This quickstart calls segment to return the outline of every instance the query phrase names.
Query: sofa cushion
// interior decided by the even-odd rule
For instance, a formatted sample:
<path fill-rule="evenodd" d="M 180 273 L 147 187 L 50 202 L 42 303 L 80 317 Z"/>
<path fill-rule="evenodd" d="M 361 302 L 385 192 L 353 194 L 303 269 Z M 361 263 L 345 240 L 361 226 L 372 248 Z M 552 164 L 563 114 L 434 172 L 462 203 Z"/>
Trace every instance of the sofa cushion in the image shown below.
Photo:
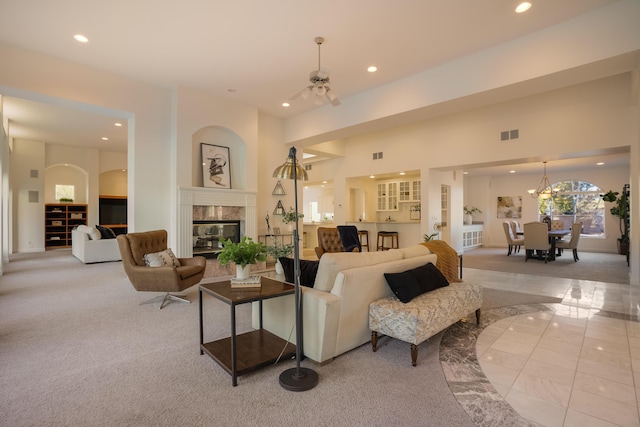
<path fill-rule="evenodd" d="M 389 286 L 393 292 L 401 302 L 407 303 L 417 296 L 435 289 L 448 286 L 449 283 L 441 272 L 430 262 L 425 265 L 399 273 L 384 273 L 385 278 Z"/>
<path fill-rule="evenodd" d="M 154 253 L 144 254 L 145 265 L 149 267 L 161 267 L 165 266 L 176 267 L 180 267 L 180 263 L 170 248 L 167 248 L 166 250 Z"/>
<path fill-rule="evenodd" d="M 102 239 L 115 239 L 116 237 L 115 232 L 111 229 L 110 228 L 98 225 L 95 225 L 95 227 L 99 232 L 101 236 Z"/>
<path fill-rule="evenodd" d="M 82 225 L 78 225 L 77 230 L 83 233 L 85 233 L 89 236 L 89 240 L 99 240 L 101 239 L 101 235 L 99 231 L 94 227 L 86 226 L 88 225 L 80 224 Z"/>
<path fill-rule="evenodd" d="M 397 249 L 386 251 L 352 253 L 347 252 L 333 253 L 326 253 L 320 258 L 318 270 L 314 285 L 314 289 L 331 293 L 337 274 L 343 270 L 399 260 L 403 257 L 402 253 Z"/>
<path fill-rule="evenodd" d="M 314 284 L 318 269 L 319 261 L 309 260 L 300 260 L 300 285 L 310 287 L 314 287 Z M 294 283 L 294 258 L 282 257 L 279 260 L 283 268 L 286 282 Z"/>
<path fill-rule="evenodd" d="M 431 250 L 423 245 L 419 244 L 402 248 L 397 249 L 402 253 L 404 259 L 411 258 L 419 256 L 431 254 Z"/>

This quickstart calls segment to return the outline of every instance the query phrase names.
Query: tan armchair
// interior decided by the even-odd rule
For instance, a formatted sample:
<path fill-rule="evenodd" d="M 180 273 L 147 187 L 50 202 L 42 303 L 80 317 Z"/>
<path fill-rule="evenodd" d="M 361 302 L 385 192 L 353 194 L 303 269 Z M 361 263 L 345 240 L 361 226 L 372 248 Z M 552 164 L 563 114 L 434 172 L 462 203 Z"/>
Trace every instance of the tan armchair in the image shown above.
<path fill-rule="evenodd" d="M 160 300 L 160 310 L 171 301 L 176 301 L 190 303 L 183 295 L 174 295 L 169 292 L 180 292 L 200 282 L 204 274 L 207 260 L 201 256 L 190 258 L 177 258 L 180 266 L 176 267 L 172 266 L 150 267 L 146 266 L 144 255 L 161 252 L 167 249 L 167 234 L 166 230 L 151 231 L 118 235 L 117 240 L 125 272 L 134 288 L 138 291 L 149 292 L 163 292 L 165 294 L 144 302 L 140 304 L 152 303 Z"/>
<path fill-rule="evenodd" d="M 318 241 L 318 246 L 314 249 L 318 259 L 325 253 L 345 252 L 345 249 L 342 243 L 340 234 L 337 228 L 327 227 L 318 227 L 317 231 Z M 359 252 L 357 247 L 350 252 Z"/>

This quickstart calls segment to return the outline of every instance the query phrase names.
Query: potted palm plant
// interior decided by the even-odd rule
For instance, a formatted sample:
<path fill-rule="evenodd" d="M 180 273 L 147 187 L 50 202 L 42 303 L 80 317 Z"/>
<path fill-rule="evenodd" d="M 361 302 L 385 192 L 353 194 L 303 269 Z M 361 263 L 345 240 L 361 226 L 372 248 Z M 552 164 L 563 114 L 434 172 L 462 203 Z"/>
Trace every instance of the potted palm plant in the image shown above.
<path fill-rule="evenodd" d="M 229 239 L 222 242 L 222 249 L 217 252 L 220 265 L 225 266 L 231 261 L 235 263 L 236 267 L 236 279 L 246 279 L 250 277 L 250 265 L 260 261 L 266 261 L 267 251 L 267 246 L 261 242 L 254 242 L 251 237 L 243 236 L 239 242 L 235 243 Z"/>
<path fill-rule="evenodd" d="M 610 191 L 601 196 L 604 201 L 614 203 L 614 206 L 610 208 L 610 213 L 615 216 L 619 217 L 619 227 L 621 235 L 617 240 L 618 244 L 618 253 L 624 255 L 628 254 L 630 239 L 627 226 L 629 218 L 629 201 L 627 192 L 623 191 L 622 193 Z"/>

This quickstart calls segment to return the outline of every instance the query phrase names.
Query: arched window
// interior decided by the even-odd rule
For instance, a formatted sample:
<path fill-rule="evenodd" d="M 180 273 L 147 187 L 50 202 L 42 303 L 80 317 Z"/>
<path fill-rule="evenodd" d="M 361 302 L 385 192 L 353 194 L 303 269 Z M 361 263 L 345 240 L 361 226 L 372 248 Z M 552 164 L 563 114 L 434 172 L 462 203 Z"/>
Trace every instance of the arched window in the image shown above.
<path fill-rule="evenodd" d="M 583 226 L 582 235 L 587 235 L 596 237 L 604 235 L 604 202 L 601 197 L 603 191 L 597 186 L 589 182 L 574 180 L 568 180 L 552 184 L 555 195 L 550 198 L 539 197 L 539 212 L 541 221 L 545 216 L 549 216 L 553 220 L 563 220 L 565 229 L 570 229 L 573 222 L 582 222 Z"/>

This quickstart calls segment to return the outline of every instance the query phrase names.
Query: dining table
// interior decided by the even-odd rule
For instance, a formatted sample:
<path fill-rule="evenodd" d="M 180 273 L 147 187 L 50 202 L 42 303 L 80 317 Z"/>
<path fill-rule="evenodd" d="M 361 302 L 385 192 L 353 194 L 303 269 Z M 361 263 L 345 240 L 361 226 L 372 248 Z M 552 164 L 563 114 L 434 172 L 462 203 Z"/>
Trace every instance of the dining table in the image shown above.
<path fill-rule="evenodd" d="M 548 231 L 549 241 L 551 245 L 551 249 L 549 259 L 551 261 L 555 260 L 556 256 L 561 256 L 560 250 L 556 251 L 556 241 L 563 238 L 565 236 L 571 234 L 571 229 L 562 229 L 560 230 L 554 229 Z M 524 231 L 518 231 L 517 234 L 519 236 L 524 236 Z"/>

